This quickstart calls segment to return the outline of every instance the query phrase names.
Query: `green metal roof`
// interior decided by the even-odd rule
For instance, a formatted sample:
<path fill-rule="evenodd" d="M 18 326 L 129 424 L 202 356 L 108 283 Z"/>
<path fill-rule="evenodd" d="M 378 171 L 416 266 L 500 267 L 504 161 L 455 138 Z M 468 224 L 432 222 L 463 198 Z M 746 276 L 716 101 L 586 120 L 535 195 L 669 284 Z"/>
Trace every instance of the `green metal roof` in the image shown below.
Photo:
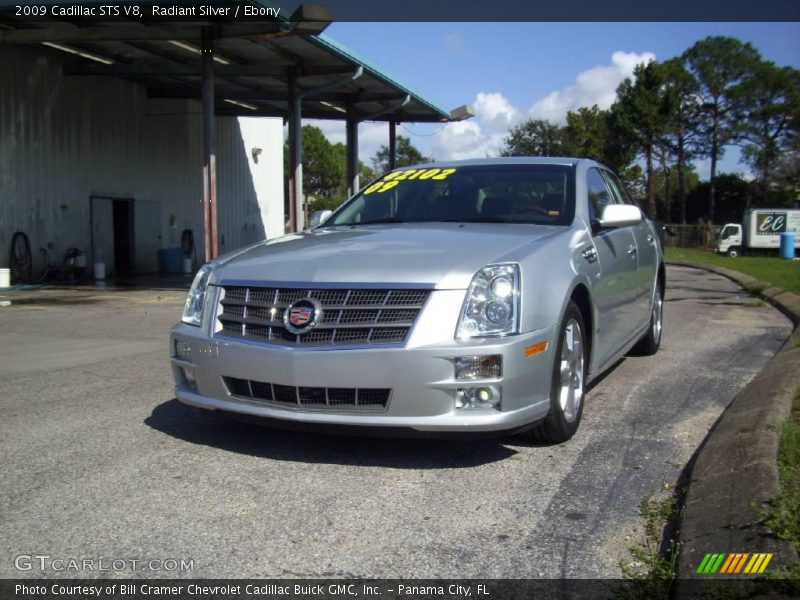
<path fill-rule="evenodd" d="M 449 120 L 450 115 L 450 111 L 430 100 L 403 82 L 393 77 L 381 69 L 376 65 L 352 49 L 328 36 L 323 33 L 316 36 L 310 36 L 309 39 L 322 45 L 346 59 L 351 61 L 355 64 L 362 66 L 376 77 L 379 78 L 387 84 L 414 98 L 419 102 L 427 106 L 433 111 L 438 112 L 443 119 Z"/>

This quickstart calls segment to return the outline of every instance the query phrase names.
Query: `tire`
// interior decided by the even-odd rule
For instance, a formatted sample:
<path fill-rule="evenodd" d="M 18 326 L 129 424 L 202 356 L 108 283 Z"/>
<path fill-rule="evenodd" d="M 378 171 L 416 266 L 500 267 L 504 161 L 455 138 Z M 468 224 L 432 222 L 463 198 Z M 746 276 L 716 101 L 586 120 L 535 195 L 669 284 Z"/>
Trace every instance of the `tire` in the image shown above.
<path fill-rule="evenodd" d="M 529 436 L 535 440 L 551 443 L 562 443 L 572 438 L 579 426 L 584 404 L 587 349 L 584 323 L 582 315 L 576 304 L 570 300 L 559 328 L 551 380 L 550 409 L 547 416 L 541 424 L 529 432 Z"/>
<path fill-rule="evenodd" d="M 647 333 L 641 339 L 634 348 L 634 352 L 639 355 L 643 355 L 647 356 L 656 354 L 660 346 L 663 328 L 663 301 L 660 278 L 656 283 L 655 297 L 651 311 L 651 318 Z"/>
<path fill-rule="evenodd" d="M 739 248 L 734 246 L 735 247 L 731 247 L 728 251 L 727 254 L 730 258 L 735 258 L 740 255 L 739 254 Z"/>

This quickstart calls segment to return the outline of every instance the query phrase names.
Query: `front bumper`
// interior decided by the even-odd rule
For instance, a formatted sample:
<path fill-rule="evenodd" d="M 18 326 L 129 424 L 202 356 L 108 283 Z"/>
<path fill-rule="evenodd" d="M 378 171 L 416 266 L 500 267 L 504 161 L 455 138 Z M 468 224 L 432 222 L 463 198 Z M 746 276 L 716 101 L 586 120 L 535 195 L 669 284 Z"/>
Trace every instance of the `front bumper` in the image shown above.
<path fill-rule="evenodd" d="M 314 425 L 329 426 L 411 429 L 420 432 L 465 433 L 498 432 L 520 430 L 543 419 L 549 410 L 550 385 L 553 369 L 555 327 L 503 338 L 462 341 L 410 348 L 378 348 L 329 350 L 279 347 L 216 336 L 210 338 L 202 328 L 179 324 L 172 329 L 170 345 L 172 368 L 176 383 L 176 396 L 183 403 L 201 408 Z M 337 388 L 391 388 L 391 396 L 386 410 L 363 412 L 350 409 L 291 407 L 244 399 L 231 394 L 224 381 L 225 376 L 289 386 Z M 501 355 L 503 359 L 502 378 L 455 381 L 454 357 L 474 355 Z M 492 386 L 501 390 L 500 409 L 456 409 L 457 388 Z M 174 353 L 176 340 L 185 343 L 191 348 L 191 361 L 178 360 Z M 548 350 L 526 357 L 525 348 L 547 341 Z M 193 373 L 194 382 L 188 382 L 183 370 Z"/>

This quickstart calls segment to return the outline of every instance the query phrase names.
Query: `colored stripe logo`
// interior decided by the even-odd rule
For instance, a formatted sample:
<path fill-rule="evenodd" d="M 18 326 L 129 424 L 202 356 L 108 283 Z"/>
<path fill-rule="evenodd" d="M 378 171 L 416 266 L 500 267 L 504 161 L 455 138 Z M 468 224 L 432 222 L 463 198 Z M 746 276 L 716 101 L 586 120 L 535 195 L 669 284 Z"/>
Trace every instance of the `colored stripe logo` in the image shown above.
<path fill-rule="evenodd" d="M 763 574 L 767 566 L 773 557 L 773 553 L 707 553 L 697 569 L 695 573 L 706 574 Z"/>

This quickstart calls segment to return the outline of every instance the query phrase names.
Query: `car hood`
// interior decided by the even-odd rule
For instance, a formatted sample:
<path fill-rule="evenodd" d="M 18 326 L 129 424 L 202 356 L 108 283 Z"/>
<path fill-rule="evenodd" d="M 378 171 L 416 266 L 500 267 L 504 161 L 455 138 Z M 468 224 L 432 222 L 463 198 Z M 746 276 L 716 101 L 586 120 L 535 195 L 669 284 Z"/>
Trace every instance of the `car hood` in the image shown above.
<path fill-rule="evenodd" d="M 219 259 L 211 283 L 241 282 L 324 283 L 377 283 L 429 285 L 442 289 L 465 289 L 476 271 L 489 263 L 502 261 L 507 254 L 525 244 L 532 244 L 565 229 L 561 227 L 510 224 L 454 223 L 417 223 L 321 228 L 267 241 Z"/>

